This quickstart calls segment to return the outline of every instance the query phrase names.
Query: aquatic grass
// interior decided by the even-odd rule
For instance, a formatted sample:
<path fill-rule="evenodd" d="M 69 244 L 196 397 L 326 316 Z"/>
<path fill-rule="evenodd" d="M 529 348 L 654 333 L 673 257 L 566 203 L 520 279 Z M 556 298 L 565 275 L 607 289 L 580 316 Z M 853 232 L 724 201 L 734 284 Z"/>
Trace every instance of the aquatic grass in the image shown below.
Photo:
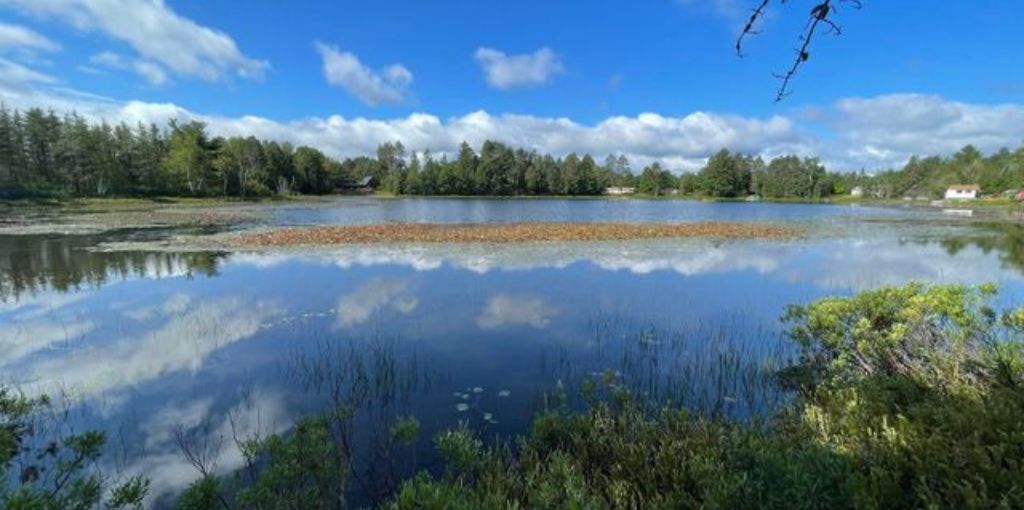
<path fill-rule="evenodd" d="M 780 330 L 763 326 L 750 327 L 749 318 L 736 314 L 717 319 L 697 319 L 686 322 L 685 326 L 637 326 L 635 322 L 616 314 L 606 314 L 591 321 L 592 339 L 584 351 L 565 345 L 556 350 L 551 357 L 543 357 L 539 365 L 567 388 L 574 408 L 581 409 L 591 402 L 579 391 L 585 387 L 596 388 L 613 381 L 611 389 L 618 388 L 637 395 L 649 409 L 667 405 L 682 406 L 700 415 L 750 419 L 770 414 L 790 398 L 777 384 L 776 372 L 779 367 L 795 358 L 796 353 Z"/>
<path fill-rule="evenodd" d="M 541 396 L 529 431 L 518 438 L 488 436 L 489 410 L 477 408 L 484 421 L 464 419 L 435 437 L 434 446 L 443 464 L 422 456 L 420 438 L 434 434 L 409 412 L 409 402 L 425 387 L 440 388 L 455 404 L 507 390 L 469 384 L 453 392 L 451 378 L 428 369 L 422 355 L 395 337 L 346 338 L 331 332 L 296 347 L 283 368 L 304 390 L 318 399 L 316 412 L 299 419 L 287 433 L 238 440 L 246 462 L 241 471 L 221 478 L 204 472 L 179 501 L 180 508 L 345 508 L 363 505 L 396 508 L 1021 508 L 1024 456 L 1024 309 L 997 313 L 989 306 L 994 288 L 913 284 L 818 300 L 789 310 L 786 337 L 739 314 L 717 321 L 693 320 L 688 327 L 639 326 L 621 316 L 596 317 L 590 322 L 595 333 L 584 350 L 554 347 L 539 369 L 558 384 Z M 142 487 L 124 489 L 127 498 Z"/>
<path fill-rule="evenodd" d="M 643 340 L 621 372 L 608 369 L 582 387 L 590 400 L 584 409 L 573 409 L 561 384 L 545 401 L 529 432 L 515 446 L 484 447 L 465 427 L 446 433 L 442 451 L 449 463 L 441 476 L 420 475 L 406 483 L 388 508 L 851 508 L 1023 508 L 1024 496 L 1024 311 L 1016 309 L 997 316 L 987 305 L 992 287 L 910 285 L 821 300 L 792 309 L 786 318 L 799 355 L 778 373 L 800 393 L 777 411 L 760 419 L 737 420 L 724 413 L 698 413 L 674 404 L 652 405 L 647 395 L 631 391 L 621 382 L 634 369 L 649 370 L 639 353 L 658 345 L 647 331 L 636 336 Z M 728 376 L 743 364 L 736 351 L 716 350 L 708 358 Z M 710 385 L 716 391 L 731 390 L 726 381 L 715 378 Z"/>

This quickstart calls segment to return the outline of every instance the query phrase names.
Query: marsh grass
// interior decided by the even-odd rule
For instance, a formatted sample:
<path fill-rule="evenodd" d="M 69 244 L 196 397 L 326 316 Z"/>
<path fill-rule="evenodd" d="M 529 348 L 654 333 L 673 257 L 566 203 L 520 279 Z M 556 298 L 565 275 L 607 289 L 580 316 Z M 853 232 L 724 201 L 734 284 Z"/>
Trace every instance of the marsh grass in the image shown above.
<path fill-rule="evenodd" d="M 776 372 L 795 357 L 795 352 L 778 331 L 739 323 L 744 319 L 736 316 L 729 319 L 712 321 L 700 318 L 683 328 L 648 325 L 637 328 L 632 322 L 604 319 L 593 322 L 590 348 L 582 351 L 565 347 L 559 348 L 551 360 L 543 359 L 540 364 L 549 366 L 575 409 L 584 409 L 598 400 L 598 389 L 627 392 L 638 397 L 644 407 L 655 409 L 667 405 L 686 408 L 696 415 L 745 419 L 769 414 L 787 400 L 787 393 L 777 385 Z"/>
<path fill-rule="evenodd" d="M 536 417 L 529 433 L 514 443 L 486 446 L 465 426 L 442 434 L 436 444 L 449 463 L 441 477 L 421 475 L 407 482 L 388 508 L 798 508 L 1024 508 L 1024 310 L 1011 310 L 999 316 L 987 304 L 994 291 L 992 287 L 906 285 L 864 292 L 850 297 L 828 298 L 790 309 L 786 317 L 799 357 L 779 373 L 782 382 L 796 392 L 791 402 L 770 415 L 740 421 L 720 413 L 701 414 L 674 404 L 657 405 L 619 384 L 620 375 L 610 370 L 584 388 L 590 403 L 582 410 L 572 408 L 563 388 L 556 390 Z M 736 356 L 711 354 L 723 376 L 737 375 Z M 644 345 L 659 345 L 643 332 Z M 722 383 L 712 382 L 712 388 L 732 390 Z"/>
<path fill-rule="evenodd" d="M 316 410 L 297 420 L 290 432 L 243 443 L 247 467 L 228 477 L 203 476 L 181 498 L 183 508 L 199 508 L 197 500 L 219 507 L 224 499 L 232 508 L 268 508 L 254 503 L 254 495 L 287 506 L 288 502 L 303 501 L 303 508 L 336 508 L 385 505 L 404 483 L 421 470 L 440 476 L 445 472 L 445 459 L 452 454 L 465 460 L 472 451 L 462 439 L 468 435 L 478 447 L 513 451 L 516 438 L 494 434 L 495 417 L 475 403 L 485 390 L 467 387 L 466 413 L 459 413 L 456 428 L 445 432 L 411 414 L 414 400 L 434 390 L 445 391 L 452 386 L 452 377 L 405 340 L 378 335 L 363 340 L 326 335 L 288 356 L 283 369 L 300 391 L 316 398 L 307 405 Z M 772 371 L 757 361 L 762 351 L 733 344 L 728 323 L 691 329 L 686 335 L 652 327 L 637 331 L 629 321 L 595 320 L 589 356 L 556 347 L 539 363 L 544 379 L 568 381 L 536 395 L 533 415 L 583 412 L 604 401 L 628 397 L 636 406 L 652 411 L 666 405 L 690 405 L 695 416 L 727 416 L 748 417 L 768 407 L 780 395 L 769 388 Z M 296 476 L 297 470 L 328 470 L 338 477 Z M 441 430 L 436 439 L 424 433 Z M 321 460 L 305 459 L 307 455 L 321 456 Z M 492 388 L 496 397 L 508 396 Z"/>
<path fill-rule="evenodd" d="M 628 320 L 596 320 L 588 356 L 560 348 L 540 368 L 562 381 L 540 396 L 529 430 L 517 437 L 486 436 L 468 420 L 435 434 L 409 411 L 422 390 L 438 387 L 450 390 L 450 374 L 436 373 L 417 350 L 398 340 L 379 336 L 363 341 L 325 337 L 290 357 L 284 369 L 304 391 L 318 398 L 316 411 L 298 419 L 287 433 L 237 440 L 246 460 L 243 468 L 227 477 L 205 472 L 178 500 L 179 508 L 344 508 L 368 506 L 398 509 L 557 508 L 1024 508 L 1024 309 L 998 313 L 989 306 L 995 287 L 906 285 L 826 299 L 790 308 L 785 317 L 789 328 L 785 339 L 743 322 L 743 318 L 679 330 L 633 326 Z M 432 445 L 441 464 L 423 457 L 423 445 Z M 3 426 L 25 415 L 10 405 Z M 7 487 L 18 485 L 6 464 Z M 64 443 L 73 450 L 94 444 Z"/>

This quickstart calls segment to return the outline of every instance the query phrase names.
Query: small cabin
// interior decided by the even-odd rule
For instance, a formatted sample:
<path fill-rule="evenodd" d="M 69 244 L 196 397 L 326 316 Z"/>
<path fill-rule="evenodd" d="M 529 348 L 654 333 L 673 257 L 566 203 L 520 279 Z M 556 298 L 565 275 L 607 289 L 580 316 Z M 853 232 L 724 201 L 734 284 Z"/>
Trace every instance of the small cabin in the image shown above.
<path fill-rule="evenodd" d="M 1024 189 L 1021 190 L 1016 193 L 1016 199 L 1019 201 L 1024 201 Z"/>
<path fill-rule="evenodd" d="M 948 187 L 945 193 L 945 198 L 955 200 L 969 200 L 976 199 L 980 190 L 980 186 L 976 184 L 955 184 Z"/>
<path fill-rule="evenodd" d="M 864 188 L 861 186 L 856 186 L 851 189 L 850 196 L 856 198 L 860 198 L 864 196 Z"/>
<path fill-rule="evenodd" d="M 378 181 L 374 176 L 370 175 L 354 181 L 345 180 L 335 191 L 341 193 L 351 194 L 356 193 L 373 193 L 378 185 Z"/>
<path fill-rule="evenodd" d="M 609 187 L 604 190 L 605 195 L 630 195 L 635 194 L 635 187 Z"/>

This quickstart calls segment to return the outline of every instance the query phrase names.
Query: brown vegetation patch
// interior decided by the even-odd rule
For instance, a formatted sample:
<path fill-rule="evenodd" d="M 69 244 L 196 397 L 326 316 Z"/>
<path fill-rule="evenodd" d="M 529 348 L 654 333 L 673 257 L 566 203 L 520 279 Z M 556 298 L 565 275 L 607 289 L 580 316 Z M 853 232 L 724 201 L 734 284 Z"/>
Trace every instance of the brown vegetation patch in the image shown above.
<path fill-rule="evenodd" d="M 601 241 L 635 239 L 700 237 L 719 238 L 785 238 L 797 235 L 797 229 L 760 224 L 726 223 L 641 224 L 621 223 L 518 223 L 496 224 L 436 224 L 397 223 L 390 224 L 285 228 L 236 236 L 233 240 L 242 246 L 273 246 L 401 243 L 491 243 Z"/>

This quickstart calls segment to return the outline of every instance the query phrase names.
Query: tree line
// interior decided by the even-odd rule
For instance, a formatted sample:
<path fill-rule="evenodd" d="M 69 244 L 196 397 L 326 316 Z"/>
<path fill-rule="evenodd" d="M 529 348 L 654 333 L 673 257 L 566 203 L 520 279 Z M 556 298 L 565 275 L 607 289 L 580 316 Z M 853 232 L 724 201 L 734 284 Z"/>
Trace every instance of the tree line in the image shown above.
<path fill-rule="evenodd" d="M 354 189 L 361 180 L 371 176 L 381 190 L 400 195 L 601 195 L 608 187 L 626 187 L 647 195 L 685 194 L 738 199 L 753 195 L 769 198 L 821 199 L 862 186 L 866 195 L 881 198 L 912 196 L 938 197 L 952 183 L 980 183 L 984 192 L 994 193 L 1024 185 L 1024 145 L 1012 152 L 1005 148 L 987 157 L 970 145 L 950 157 L 914 157 L 902 168 L 870 174 L 863 172 L 829 172 L 818 159 L 790 155 L 766 159 L 723 150 L 711 157 L 699 171 L 676 175 L 655 162 L 635 172 L 625 155 L 608 155 L 601 164 L 588 154 L 557 157 L 488 140 L 476 151 L 465 141 L 453 157 L 407 152 L 400 141 L 380 144 L 374 157 L 365 156 L 336 160 L 316 148 L 247 137 L 211 137 L 204 123 L 171 121 L 166 126 L 92 123 L 76 113 L 62 115 L 36 108 L 23 112 L 0 106 L 0 197 L 207 196 L 255 197 L 276 194 L 324 194 Z"/>
<path fill-rule="evenodd" d="M 968 145 L 949 157 L 930 156 L 926 157 L 912 157 L 900 170 L 887 170 L 869 176 L 862 173 L 843 176 L 848 185 L 859 185 L 864 187 L 865 193 L 880 198 L 920 197 L 939 198 L 950 184 L 979 184 L 983 194 L 997 194 L 1024 188 L 1024 142 L 1014 150 L 1003 148 L 986 156 L 974 146 Z"/>

